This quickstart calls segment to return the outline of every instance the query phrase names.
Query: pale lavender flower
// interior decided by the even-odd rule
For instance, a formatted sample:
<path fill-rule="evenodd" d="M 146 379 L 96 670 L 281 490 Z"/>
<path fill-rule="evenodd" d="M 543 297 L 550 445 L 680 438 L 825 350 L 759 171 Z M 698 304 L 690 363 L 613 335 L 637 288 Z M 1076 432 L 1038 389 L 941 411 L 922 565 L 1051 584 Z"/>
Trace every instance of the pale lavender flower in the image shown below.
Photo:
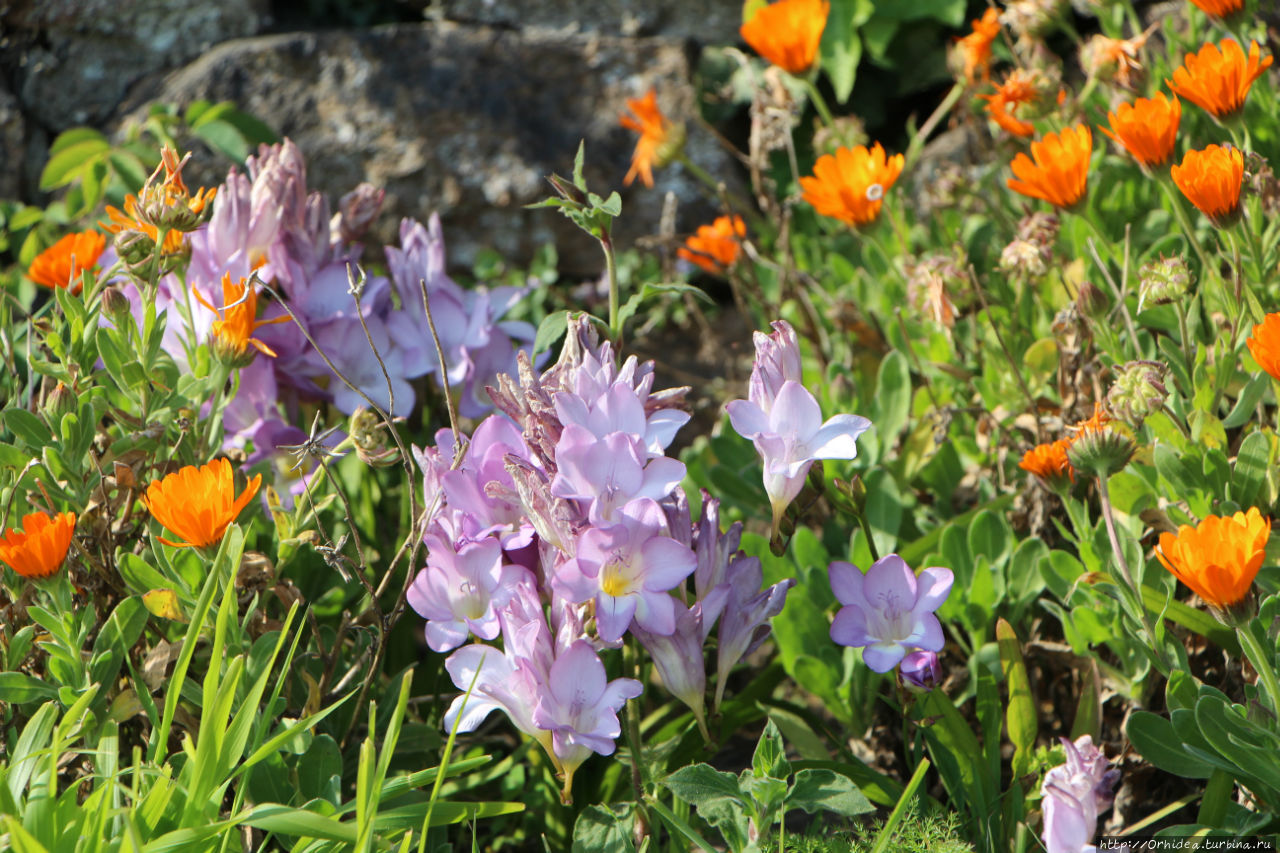
<path fill-rule="evenodd" d="M 834 593 L 842 606 L 830 627 L 830 636 L 837 644 L 864 648 L 863 661 L 875 672 L 889 672 L 912 650 L 940 651 L 946 643 L 941 626 L 934 613 L 946 600 L 955 579 L 951 570 L 943 568 L 926 568 L 917 577 L 898 554 L 890 554 L 873 563 L 865 575 L 854 565 L 839 560 L 829 565 L 829 578 Z"/>
<path fill-rule="evenodd" d="M 460 545 L 455 551 L 453 544 L 431 535 L 426 538 L 428 550 L 427 567 L 419 572 L 407 595 L 408 602 L 426 621 L 426 642 L 436 652 L 446 652 L 462 644 L 470 633 L 483 640 L 493 640 L 499 635 L 500 627 L 497 611 L 514 595 L 517 585 L 523 581 L 531 582 L 526 569 L 504 562 L 500 542 L 492 538 Z"/>
<path fill-rule="evenodd" d="M 1049 770 L 1045 775 L 1041 788 L 1044 821 L 1043 840 L 1049 853 L 1090 853 L 1095 850 L 1092 843 L 1097 827 L 1098 815 L 1112 805 L 1115 786 L 1121 771 L 1111 767 L 1104 753 L 1093 743 L 1090 735 L 1082 735 L 1074 743 L 1062 738 L 1067 762 Z"/>
<path fill-rule="evenodd" d="M 540 673 L 530 658 L 514 652 L 509 646 L 505 651 L 482 643 L 472 643 L 455 650 L 445 662 L 445 667 L 455 686 L 464 693 L 455 698 L 444 715 L 443 724 L 446 731 L 452 730 L 456 722 L 458 732 L 469 732 L 477 728 L 492 711 L 499 710 L 506 714 L 516 728 L 539 742 L 550 756 L 555 759 L 551 735 L 534 722 L 534 714 L 546 686 L 546 673 Z"/>
<path fill-rule="evenodd" d="M 618 641 L 634 619 L 642 628 L 656 634 L 669 635 L 676 630 L 675 600 L 668 593 L 694 571 L 697 559 L 690 549 L 665 535 L 666 523 L 663 512 L 655 501 L 642 497 L 621 508 L 616 515 L 617 523 L 588 528 L 578 537 L 576 557 L 567 561 L 557 570 L 553 582 L 570 601 L 581 602 L 595 598 L 598 632 L 605 642 Z"/>
<path fill-rule="evenodd" d="M 942 674 L 937 652 L 918 650 L 905 655 L 899 666 L 899 674 L 904 687 L 911 692 L 927 693 L 940 683 Z"/>
<path fill-rule="evenodd" d="M 771 500 L 775 530 L 790 502 L 799 494 L 812 463 L 820 459 L 854 459 L 857 453 L 856 438 L 871 426 L 871 422 L 859 415 L 837 414 L 823 423 L 819 405 L 811 392 L 792 379 L 782 383 L 768 411 L 752 400 L 735 400 L 726 405 L 733 427 L 740 435 L 753 441 L 764 462 L 764 486 Z"/>
<path fill-rule="evenodd" d="M 781 612 L 785 604 L 787 592 L 796 582 L 790 577 L 762 590 L 763 574 L 759 559 L 738 553 L 729 561 L 726 577 L 729 592 L 720 621 L 717 669 L 719 675 L 714 707 L 719 709 L 729 674 L 733 667 L 762 644 L 771 631 L 770 620 Z"/>
<path fill-rule="evenodd" d="M 566 776 L 564 791 L 568 793 L 574 771 L 593 752 L 608 756 L 615 751 L 615 741 L 622 731 L 616 712 L 629 700 L 642 694 L 642 683 L 632 678 L 619 678 L 609 683 L 603 664 L 590 644 L 579 639 L 558 655 L 550 670 L 547 689 L 541 692 L 532 718 L 538 727 L 551 733 L 554 754 Z"/>
<path fill-rule="evenodd" d="M 705 721 L 706 670 L 703 651 L 705 642 L 714 622 L 714 616 L 709 621 L 703 616 L 708 603 L 699 601 L 689 608 L 677 604 L 676 629 L 671 635 L 655 634 L 633 624 L 630 631 L 648 652 L 658 671 L 667 690 L 691 709 L 704 736 L 709 737 Z M 728 595 L 728 588 L 720 587 L 712 593 L 710 608 L 718 613 Z"/>
<path fill-rule="evenodd" d="M 767 335 L 758 331 L 753 333 L 753 342 L 755 349 L 755 359 L 749 383 L 749 399 L 767 412 L 771 410 L 775 399 L 785 382 L 790 381 L 802 384 L 802 365 L 796 334 L 792 326 L 785 319 L 772 322 L 773 333 Z"/>
<path fill-rule="evenodd" d="M 576 424 L 569 424 L 564 429 L 556 449 L 557 472 L 551 484 L 551 493 L 557 497 L 575 499 L 587 503 L 587 515 L 593 523 L 612 521 L 619 507 L 636 498 L 662 499 L 668 495 L 684 477 L 686 467 L 679 461 L 662 456 L 646 460 L 643 447 L 633 435 L 616 431 L 598 439 L 590 430 Z"/>
<path fill-rule="evenodd" d="M 413 410 L 415 398 L 413 389 L 407 380 L 412 376 L 402 351 L 390 341 L 383 321 L 376 317 L 369 317 L 363 327 L 358 319 L 340 319 L 313 327 L 312 334 L 322 345 L 329 359 L 351 383 L 384 410 L 397 417 L 408 416 Z M 335 377 L 329 382 L 334 406 L 347 415 L 368 403 L 360 393 Z M 327 372 L 328 368 L 317 352 L 312 354 L 315 372 Z M 376 354 L 370 343 L 370 339 L 379 345 Z M 394 409 L 390 396 L 394 392 Z"/>

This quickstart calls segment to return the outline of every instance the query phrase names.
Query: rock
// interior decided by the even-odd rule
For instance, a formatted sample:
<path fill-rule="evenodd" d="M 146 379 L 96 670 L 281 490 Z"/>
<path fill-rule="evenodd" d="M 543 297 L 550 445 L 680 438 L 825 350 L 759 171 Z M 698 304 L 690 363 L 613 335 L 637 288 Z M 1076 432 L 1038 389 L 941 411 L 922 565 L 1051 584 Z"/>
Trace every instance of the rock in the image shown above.
<path fill-rule="evenodd" d="M 8 165 L 0 170 L 0 198 L 15 198 L 19 196 L 21 188 L 21 169 L 17 167 L 22 159 L 25 135 L 25 123 L 17 99 L 0 83 L 0 160 Z"/>
<path fill-rule="evenodd" d="M 443 0 L 443 15 L 450 20 L 527 29 L 537 27 L 568 31 L 582 31 L 624 36 L 655 35 L 694 39 L 709 43 L 731 43 L 736 40 L 742 13 L 742 0 L 702 0 L 696 3 L 685 0 L 479 0 Z"/>
<path fill-rule="evenodd" d="M 694 179 L 677 165 L 658 172 L 656 188 L 622 187 L 636 137 L 616 122 L 625 100 L 656 86 L 660 105 L 670 116 L 687 116 L 692 108 L 691 61 L 683 41 L 661 38 L 625 38 L 438 23 L 389 25 L 365 30 L 287 34 L 229 41 L 131 99 L 139 115 L 152 99 L 184 105 L 195 99 L 231 100 L 298 144 L 308 161 L 308 184 L 335 199 L 364 180 L 387 189 L 386 205 L 371 237 L 394 243 L 401 216 L 425 219 L 435 209 L 444 219 L 451 264 L 468 264 L 480 248 L 490 246 L 517 263 L 528 260 L 538 246 L 554 240 L 560 252 L 561 269 L 575 274 L 598 273 L 603 264 L 599 248 L 556 211 L 523 209 L 551 192 L 543 177 L 554 171 L 568 176 L 579 140 L 586 138 L 587 181 L 602 197 L 615 188 L 623 193 L 623 213 L 614 236 L 623 247 L 637 236 L 656 232 L 666 189 L 685 201 L 699 198 Z M 689 155 L 712 174 L 733 179 L 736 167 L 714 142 L 690 122 Z M 716 214 L 709 202 L 682 211 L 681 226 L 687 231 Z M 222 176 L 187 172 L 215 184 Z"/>
<path fill-rule="evenodd" d="M 0 6 L 0 29 L 21 53 L 14 74 L 14 87 L 28 116 L 53 134 L 77 124 L 99 124 L 114 113 L 131 85 L 146 74 L 183 65 L 217 42 L 260 32 L 266 21 L 267 0 L 222 0 L 213 4 L 197 0 L 22 0 Z"/>

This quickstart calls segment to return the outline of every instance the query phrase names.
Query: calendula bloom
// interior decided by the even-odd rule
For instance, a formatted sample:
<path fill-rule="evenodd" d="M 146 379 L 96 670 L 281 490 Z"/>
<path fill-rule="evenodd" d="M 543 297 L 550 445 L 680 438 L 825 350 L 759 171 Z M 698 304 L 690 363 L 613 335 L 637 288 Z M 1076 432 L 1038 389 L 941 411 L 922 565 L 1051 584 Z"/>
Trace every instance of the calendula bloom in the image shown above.
<path fill-rule="evenodd" d="M 1187 150 L 1181 164 L 1171 166 L 1171 174 L 1176 185 L 1193 205 L 1220 227 L 1230 225 L 1238 211 L 1244 168 L 1242 151 L 1232 146 L 1209 145 L 1205 150 Z"/>
<path fill-rule="evenodd" d="M 1092 135 L 1088 126 L 1083 124 L 1063 130 L 1060 134 L 1050 133 L 1031 144 L 1031 158 L 1024 153 L 1017 154 L 1011 165 L 1015 178 L 1008 180 L 1008 186 L 1017 192 L 1030 197 L 1042 199 L 1060 208 L 1068 208 L 1080 201 L 1086 191 L 1089 163 L 1092 151 Z"/>
<path fill-rule="evenodd" d="M 288 315 L 262 321 L 257 321 L 257 290 L 242 279 L 233 284 L 229 273 L 222 278 L 223 307 L 219 310 L 209 303 L 198 287 L 192 287 L 192 292 L 203 306 L 222 318 L 213 321 L 210 329 L 211 343 L 213 351 L 227 363 L 239 367 L 246 366 L 253 358 L 253 354 L 247 350 L 250 345 L 267 356 L 275 357 L 276 353 L 259 339 L 251 337 L 260 326 L 289 321 Z"/>
<path fill-rule="evenodd" d="M 205 210 L 216 194 L 216 189 L 201 189 L 192 197 L 182 178 L 181 171 L 191 154 L 180 160 L 174 150 L 165 146 L 161 152 L 161 163 L 136 196 L 126 195 L 123 212 L 111 205 L 106 208 L 110 223 L 101 223 L 108 232 L 116 234 L 121 253 L 127 260 L 136 261 L 153 253 L 161 228 L 166 231 L 162 254 L 171 254 L 181 251 L 184 241 L 183 232 L 192 231 L 205 221 Z M 165 178 L 158 180 L 162 169 Z"/>
<path fill-rule="evenodd" d="M 1094 34 L 1081 49 L 1080 54 L 1081 65 L 1092 78 L 1110 78 L 1117 84 L 1127 89 L 1132 88 L 1136 74 L 1141 71 L 1142 65 L 1138 58 L 1139 52 L 1155 28 L 1151 29 L 1130 39 L 1114 39 L 1101 34 Z"/>
<path fill-rule="evenodd" d="M 750 19 L 740 27 L 740 35 L 758 54 L 771 63 L 794 75 L 801 75 L 813 65 L 827 20 L 830 6 L 828 0 L 780 0 L 778 2 L 760 7 Z"/>
<path fill-rule="evenodd" d="M 1078 422 L 1068 428 L 1072 433 L 1072 441 L 1085 434 L 1093 432 L 1100 432 L 1107 428 L 1112 419 L 1100 402 L 1095 402 L 1092 414 L 1089 418 Z"/>
<path fill-rule="evenodd" d="M 972 21 L 972 32 L 968 35 L 958 39 L 956 43 L 963 58 L 965 79 L 970 84 L 975 83 L 976 75 L 980 70 L 984 81 L 989 79 L 992 45 L 1000 33 L 999 10 L 993 6 L 987 9 L 981 18 Z"/>
<path fill-rule="evenodd" d="M 1244 9 L 1244 0 L 1191 0 L 1192 4 L 1206 13 L 1221 18 L 1225 18 Z"/>
<path fill-rule="evenodd" d="M 1158 93 L 1153 99 L 1139 98 L 1132 104 L 1122 102 L 1115 112 L 1108 112 L 1109 128 L 1100 128 L 1104 134 L 1117 142 L 1142 166 L 1150 168 L 1161 166 L 1168 161 L 1173 152 L 1181 115 L 1181 103 L 1176 97 L 1169 99 L 1162 93 Z"/>
<path fill-rule="evenodd" d="M 1232 517 L 1206 516 L 1197 526 L 1181 525 L 1176 534 L 1169 532 L 1162 533 L 1155 553 L 1160 562 L 1182 582 L 1216 610 L 1225 611 L 1244 600 L 1264 559 L 1272 523 L 1254 507 L 1245 512 L 1236 512 Z"/>
<path fill-rule="evenodd" d="M 1250 336 L 1246 342 L 1251 354 L 1260 367 L 1274 378 L 1280 379 L 1280 313 L 1270 313 L 1265 316 L 1263 322 L 1255 325 Z"/>
<path fill-rule="evenodd" d="M 1065 438 L 1050 443 L 1040 444 L 1027 451 L 1019 463 L 1020 468 L 1040 478 L 1051 485 L 1074 479 L 1074 473 L 1067 456 L 1067 451 L 1071 444 L 1071 439 Z"/>
<path fill-rule="evenodd" d="M 31 579 L 42 579 L 54 575 L 62 566 L 70 545 L 76 521 L 75 513 L 64 512 L 52 517 L 43 511 L 24 515 L 21 529 L 10 528 L 0 540 L 0 561 L 6 564 L 21 576 Z"/>
<path fill-rule="evenodd" d="M 261 475 L 250 478 L 244 491 L 236 497 L 232 464 L 224 457 L 202 466 L 187 466 L 149 485 L 143 503 L 159 523 L 183 540 L 176 542 L 160 537 L 160 541 L 170 546 L 204 548 L 218 545 L 228 527 L 257 493 L 262 479 Z"/>
<path fill-rule="evenodd" d="M 105 208 L 110 221 L 98 223 L 107 231 L 116 235 L 118 245 L 122 256 L 136 261 L 151 256 L 160 232 L 155 226 L 142 221 L 139 211 L 139 202 L 136 196 L 128 194 L 124 202 L 124 211 L 110 205 Z M 181 252 L 186 236 L 179 230 L 169 230 L 166 234 L 161 252 L 166 255 Z"/>
<path fill-rule="evenodd" d="M 746 234 L 745 223 L 740 216 L 720 216 L 710 225 L 702 225 L 696 231 L 677 252 L 678 257 L 695 264 L 707 272 L 716 276 L 735 263 L 741 251 L 741 240 Z"/>
<path fill-rule="evenodd" d="M 1173 92 L 1200 107 L 1219 119 L 1231 117 L 1242 108 L 1252 84 L 1273 63 L 1273 56 L 1261 57 L 1260 48 L 1256 41 L 1251 43 L 1247 58 L 1239 43 L 1232 39 L 1225 39 L 1217 45 L 1205 44 L 1198 53 L 1189 54 L 1185 57 L 1183 66 L 1174 70 L 1173 79 L 1165 81 Z"/>
<path fill-rule="evenodd" d="M 37 284 L 52 288 L 70 288 L 72 293 L 79 294 L 82 288 L 81 271 L 93 270 L 106 245 L 106 238 L 97 231 L 90 230 L 66 235 L 36 256 L 28 270 L 27 276 Z"/>
<path fill-rule="evenodd" d="M 1031 123 L 1017 118 L 1013 113 L 1021 107 L 1034 103 L 1040 96 L 1036 75 L 1023 69 L 1014 69 L 993 94 L 979 96 L 987 102 L 986 110 L 990 118 L 1005 131 L 1016 136 L 1025 137 L 1033 135 L 1035 130 Z"/>
<path fill-rule="evenodd" d="M 878 141 L 870 150 L 864 146 L 837 149 L 834 155 L 829 154 L 819 157 L 814 166 L 814 175 L 799 178 L 804 199 L 822 215 L 838 219 L 851 225 L 863 225 L 871 222 L 878 216 L 886 193 L 900 175 L 904 164 L 904 156 L 899 153 L 889 158 Z"/>
<path fill-rule="evenodd" d="M 639 134 L 630 169 L 624 179 L 624 185 L 630 185 L 638 175 L 646 187 L 653 187 L 653 168 L 664 165 L 677 154 L 683 143 L 683 130 L 672 124 L 661 111 L 656 100 L 656 92 L 652 87 L 643 98 L 627 99 L 627 106 L 632 115 L 623 114 L 619 118 L 620 125 Z"/>

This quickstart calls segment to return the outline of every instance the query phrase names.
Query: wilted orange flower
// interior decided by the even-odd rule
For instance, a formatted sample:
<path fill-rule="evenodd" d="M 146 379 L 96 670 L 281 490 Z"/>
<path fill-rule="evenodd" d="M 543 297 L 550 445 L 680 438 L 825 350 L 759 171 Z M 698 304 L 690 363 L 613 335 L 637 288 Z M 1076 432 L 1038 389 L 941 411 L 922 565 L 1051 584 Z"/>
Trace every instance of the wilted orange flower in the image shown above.
<path fill-rule="evenodd" d="M 655 90 L 651 88 L 643 98 L 627 99 L 627 106 L 633 115 L 622 114 L 619 118 L 619 123 L 622 127 L 635 131 L 640 135 L 633 155 L 631 167 L 624 179 L 624 185 L 630 185 L 638 175 L 647 188 L 653 186 L 652 168 L 663 165 L 663 149 L 667 142 L 671 124 L 658 107 Z"/>
<path fill-rule="evenodd" d="M 1034 135 L 1035 129 L 1031 123 L 1017 118 L 1012 113 L 1020 107 L 1031 104 L 1038 100 L 1040 93 L 1036 85 L 1037 79 L 1033 73 L 1020 68 L 1012 71 L 993 94 L 978 96 L 987 102 L 986 110 L 993 121 L 1010 134 L 1021 137 Z"/>
<path fill-rule="evenodd" d="M 972 32 L 968 35 L 957 39 L 957 46 L 961 52 L 964 63 L 964 76 L 969 84 L 974 84 L 976 72 L 981 71 L 983 81 L 989 79 L 992 45 L 1000 33 L 999 10 L 990 6 L 984 13 L 982 18 L 972 21 Z"/>
<path fill-rule="evenodd" d="M 1182 163 L 1171 166 L 1171 174 L 1176 185 L 1194 205 L 1220 227 L 1228 226 L 1239 209 L 1239 199 L 1243 178 L 1243 156 L 1240 150 L 1232 146 L 1209 145 L 1205 150 L 1188 150 L 1184 156 Z"/>
<path fill-rule="evenodd" d="M 111 233 L 136 232 L 144 235 L 150 242 L 153 250 L 161 228 L 167 229 L 161 253 L 172 254 L 181 250 L 184 239 L 183 232 L 192 231 L 204 221 L 204 211 L 216 194 L 216 189 L 201 189 L 192 197 L 182 178 L 181 171 L 191 154 L 180 160 L 174 150 L 165 146 L 161 152 L 161 163 L 148 179 L 138 195 L 126 195 L 123 212 L 113 206 L 107 206 L 106 212 L 111 222 L 99 223 Z M 157 181 L 163 169 L 164 179 Z"/>
<path fill-rule="evenodd" d="M 1091 77 L 1108 77 L 1124 88 L 1132 88 L 1135 74 L 1143 68 L 1138 58 L 1140 51 L 1157 25 L 1153 25 L 1150 29 L 1130 39 L 1118 39 L 1099 34 L 1092 35 L 1080 51 L 1081 65 Z"/>
<path fill-rule="evenodd" d="M 1100 128 L 1102 132 L 1117 142 L 1144 167 L 1162 166 L 1172 155 L 1180 122 L 1181 110 L 1180 102 L 1176 97 L 1170 100 L 1161 92 L 1151 99 L 1139 98 L 1132 104 L 1122 103 L 1114 113 L 1108 112 L 1109 128 Z"/>
<path fill-rule="evenodd" d="M 759 55 L 774 65 L 794 75 L 802 74 L 811 67 L 815 59 L 829 12 L 829 0 L 780 0 L 775 3 L 760 7 L 751 18 L 740 27 L 740 35 Z"/>
<path fill-rule="evenodd" d="M 97 231 L 90 230 L 66 235 L 35 257 L 28 270 L 27 276 L 38 284 L 52 288 L 70 288 L 72 293 L 78 294 L 82 290 L 81 271 L 94 269 L 106 245 L 106 237 Z"/>
<path fill-rule="evenodd" d="M 1244 512 L 1237 512 L 1231 517 L 1207 516 L 1195 527 L 1181 525 L 1176 535 L 1169 532 L 1162 533 L 1155 554 L 1162 564 L 1189 588 L 1216 609 L 1225 610 L 1244 600 L 1264 559 L 1272 523 L 1256 507 Z"/>
<path fill-rule="evenodd" d="M 1219 119 L 1230 117 L 1242 108 L 1252 83 L 1273 63 L 1273 56 L 1261 58 L 1259 46 L 1256 41 L 1251 43 L 1247 59 L 1238 41 L 1226 39 L 1217 45 L 1205 44 L 1199 52 L 1185 57 L 1183 66 L 1174 70 L 1173 79 L 1165 81 L 1173 92 L 1197 105 Z"/>
<path fill-rule="evenodd" d="M 244 491 L 236 498 L 232 466 L 226 458 L 220 458 L 202 466 L 187 466 L 149 485 L 143 503 L 159 522 L 183 541 L 176 542 L 160 537 L 160 541 L 170 546 L 203 548 L 218 545 L 228 527 L 256 494 L 261 484 L 262 475 L 250 478 Z"/>
<path fill-rule="evenodd" d="M 21 576 L 33 579 L 47 578 L 55 574 L 62 566 L 71 542 L 76 520 L 75 513 L 64 512 L 52 517 L 42 511 L 24 516 L 21 530 L 10 528 L 0 540 L 0 559 Z"/>
<path fill-rule="evenodd" d="M 1250 352 L 1260 367 L 1274 378 L 1280 379 L 1280 313 L 1270 313 L 1265 316 L 1262 323 L 1254 325 L 1251 335 L 1246 342 Z"/>
<path fill-rule="evenodd" d="M 695 264 L 711 274 L 718 274 L 736 262 L 741 250 L 741 239 L 746 235 L 746 227 L 742 217 L 736 216 L 723 216 L 716 218 L 712 224 L 700 226 L 695 233 L 686 240 L 686 245 L 676 252 L 679 257 Z"/>
<path fill-rule="evenodd" d="M 1016 178 L 1008 180 L 1008 187 L 1024 195 L 1045 200 L 1060 208 L 1068 208 L 1080 200 L 1086 191 L 1089 163 L 1092 151 L 1092 136 L 1089 127 L 1083 124 L 1065 130 L 1058 134 L 1048 133 L 1040 140 L 1031 143 L 1031 158 L 1020 152 L 1012 162 L 1011 167 Z"/>
<path fill-rule="evenodd" d="M 803 191 L 803 198 L 821 214 L 841 220 L 851 225 L 861 225 L 869 223 L 877 217 L 882 205 L 884 195 L 897 179 L 904 165 L 904 156 L 900 153 L 888 158 L 883 148 L 877 141 L 871 149 L 861 145 L 851 148 L 840 147 L 835 153 L 820 156 L 814 166 L 814 175 L 799 178 Z"/>
<path fill-rule="evenodd" d="M 261 326 L 289 321 L 288 315 L 262 321 L 256 320 L 258 293 L 254 287 L 246 285 L 243 278 L 234 284 L 228 272 L 222 279 L 223 307 L 220 311 L 210 303 L 196 286 L 192 285 L 192 292 L 200 303 L 222 318 L 213 321 L 210 332 L 212 347 L 217 355 L 230 365 L 243 367 L 252 361 L 253 353 L 246 353 L 250 345 L 267 356 L 275 357 L 276 353 L 261 341 L 250 336 Z"/>
<path fill-rule="evenodd" d="M 1074 471 L 1068 459 L 1067 452 L 1073 442 L 1069 437 L 1052 442 L 1038 445 L 1026 452 L 1019 463 L 1020 468 L 1042 479 L 1051 485 L 1058 484 L 1065 480 L 1074 481 Z"/>
<path fill-rule="evenodd" d="M 1069 427 L 1072 433 L 1071 442 L 1087 433 L 1104 431 L 1112 420 L 1101 402 L 1095 402 L 1092 416 Z"/>
<path fill-rule="evenodd" d="M 1244 5 L 1244 0 L 1190 0 L 1194 5 L 1208 14 L 1223 18 L 1242 10 Z"/>

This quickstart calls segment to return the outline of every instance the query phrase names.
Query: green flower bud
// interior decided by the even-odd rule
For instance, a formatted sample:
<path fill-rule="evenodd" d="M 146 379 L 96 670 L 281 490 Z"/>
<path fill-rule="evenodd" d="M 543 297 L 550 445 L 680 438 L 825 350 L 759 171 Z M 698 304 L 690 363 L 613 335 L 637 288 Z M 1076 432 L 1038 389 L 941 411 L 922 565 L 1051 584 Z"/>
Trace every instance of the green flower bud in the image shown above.
<path fill-rule="evenodd" d="M 1145 419 L 1162 408 L 1168 396 L 1165 380 L 1170 370 L 1165 364 L 1153 361 L 1131 361 L 1118 368 L 1106 398 L 1107 409 L 1113 417 L 1126 423 L 1135 430 L 1141 427 Z"/>
<path fill-rule="evenodd" d="M 1100 430 L 1089 430 L 1079 433 L 1067 452 L 1068 459 L 1075 470 L 1090 476 L 1096 476 L 1103 479 L 1123 469 L 1131 459 L 1136 449 L 1135 443 L 1126 435 L 1110 428 L 1104 428 Z"/>
<path fill-rule="evenodd" d="M 1139 312 L 1146 306 L 1172 303 L 1182 297 L 1187 291 L 1192 283 L 1191 274 L 1183 257 L 1174 256 L 1149 262 L 1142 267 L 1139 274 Z"/>
<path fill-rule="evenodd" d="M 77 411 L 78 401 L 76 393 L 66 386 L 63 382 L 59 381 L 54 389 L 47 397 L 44 403 L 43 410 L 50 425 L 56 432 L 64 416 Z"/>

